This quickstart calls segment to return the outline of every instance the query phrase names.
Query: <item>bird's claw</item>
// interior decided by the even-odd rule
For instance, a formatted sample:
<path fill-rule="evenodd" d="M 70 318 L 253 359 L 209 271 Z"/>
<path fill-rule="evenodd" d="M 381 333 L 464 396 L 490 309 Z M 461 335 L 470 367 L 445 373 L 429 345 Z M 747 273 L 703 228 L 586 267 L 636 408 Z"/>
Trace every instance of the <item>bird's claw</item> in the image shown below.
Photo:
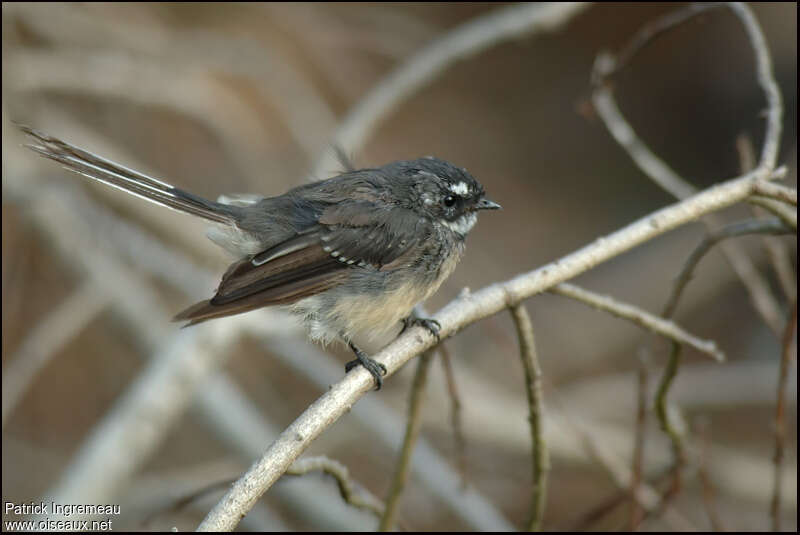
<path fill-rule="evenodd" d="M 400 334 L 403 334 L 410 326 L 418 325 L 426 328 L 435 338 L 438 343 L 440 340 L 440 335 L 441 325 L 437 320 L 430 318 L 420 318 L 413 315 L 403 319 L 403 327 Z"/>

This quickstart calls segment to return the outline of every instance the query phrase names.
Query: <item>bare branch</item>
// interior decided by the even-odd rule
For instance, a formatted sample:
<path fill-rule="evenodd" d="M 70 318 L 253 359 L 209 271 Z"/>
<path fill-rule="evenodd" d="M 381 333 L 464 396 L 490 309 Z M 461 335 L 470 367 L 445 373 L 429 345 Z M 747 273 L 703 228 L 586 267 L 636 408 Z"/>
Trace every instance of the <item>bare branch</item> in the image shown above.
<path fill-rule="evenodd" d="M 792 232 L 779 220 L 775 218 L 766 220 L 747 220 L 729 225 L 708 236 L 693 250 L 675 281 L 673 290 L 664 307 L 662 314 L 665 318 L 673 317 L 679 299 L 686 286 L 691 279 L 695 269 L 704 255 L 716 244 L 726 239 L 751 234 L 769 234 L 773 235 L 788 234 Z"/>
<path fill-rule="evenodd" d="M 541 369 L 536 350 L 532 322 L 524 306 L 518 304 L 510 307 L 511 314 L 515 324 L 520 346 L 520 354 L 525 374 L 526 391 L 528 403 L 532 445 L 532 480 L 533 486 L 527 531 L 541 531 L 546 501 L 547 475 L 549 468 L 549 460 L 547 448 L 543 434 L 543 411 L 542 400 Z"/>
<path fill-rule="evenodd" d="M 789 374 L 789 369 L 792 363 L 793 355 L 796 359 L 796 341 L 793 345 L 796 338 L 797 324 L 797 301 L 795 300 L 792 314 L 787 322 L 783 338 L 780 373 L 777 385 L 777 397 L 775 419 L 775 446 L 773 459 L 774 463 L 774 476 L 773 491 L 770 511 L 773 531 L 781 531 L 780 516 L 782 480 L 782 465 L 784 454 L 784 446 L 786 431 L 785 413 L 786 399 L 786 391 Z"/>
<path fill-rule="evenodd" d="M 383 514 L 385 507 L 381 501 L 361 485 L 351 479 L 348 468 L 340 462 L 324 456 L 319 456 L 296 460 L 287 471 L 286 475 L 298 476 L 305 475 L 312 471 L 321 471 L 335 478 L 341 495 L 345 502 L 356 507 L 370 512 L 378 516 Z"/>
<path fill-rule="evenodd" d="M 598 440 L 589 430 L 591 426 L 584 424 L 578 425 L 567 411 L 562 409 L 556 413 L 557 421 L 566 423 L 575 436 L 575 440 L 580 444 L 586 455 L 602 467 L 609 475 L 614 483 L 621 491 L 616 500 L 610 500 L 605 504 L 606 508 L 595 512 L 602 514 L 608 508 L 614 507 L 617 502 L 622 502 L 629 494 L 632 475 L 619 456 L 618 451 L 607 445 L 602 440 Z M 643 482 L 639 487 L 633 496 L 646 512 L 656 511 L 660 505 L 659 495 L 655 488 Z M 672 507 L 667 506 L 664 512 L 665 519 L 677 530 L 683 530 L 696 531 L 690 521 Z M 560 404 L 557 393 L 554 397 L 554 403 L 556 407 Z M 550 407 L 549 414 L 554 412 L 554 407 Z"/>
<path fill-rule="evenodd" d="M 629 516 L 629 531 L 635 531 L 643 518 L 641 507 L 635 497 L 641 485 L 643 478 L 643 470 L 647 417 L 648 412 L 647 407 L 648 390 L 647 386 L 649 371 L 649 356 L 644 349 L 640 355 L 637 376 L 637 403 L 634 438 L 634 445 L 631 466 L 631 482 L 630 486 L 631 504 Z"/>
<path fill-rule="evenodd" d="M 671 412 L 666 399 L 680 365 L 682 345 L 673 341 L 671 345 L 671 353 L 659 384 L 655 398 L 655 410 L 661 427 L 670 439 L 674 458 L 672 483 L 669 489 L 662 497 L 661 509 L 665 505 L 680 491 L 682 484 L 681 473 L 687 461 L 684 442 L 685 424 L 682 416 L 678 410 Z"/>
<path fill-rule="evenodd" d="M 451 355 L 445 343 L 440 343 L 438 348 L 445 375 L 447 385 L 448 393 L 451 403 L 450 419 L 453 432 L 458 470 L 461 476 L 462 482 L 462 486 L 466 486 L 467 477 L 466 462 L 466 442 L 464 436 L 461 414 L 462 406 L 461 399 L 459 395 L 451 362 Z"/>
<path fill-rule="evenodd" d="M 722 4 L 692 4 L 685 8 L 668 14 L 640 29 L 625 48 L 615 57 L 607 53 L 599 55 L 592 77 L 593 83 L 597 89 L 593 98 L 597 107 L 597 97 L 601 105 L 598 110 L 608 125 L 607 117 L 614 117 L 616 105 L 610 97 L 610 90 L 604 86 L 607 78 L 624 68 L 642 48 L 660 34 L 711 8 L 725 6 L 729 7 L 742 23 L 755 54 L 757 79 L 767 102 L 767 128 L 759 166 L 768 169 L 776 169 L 782 126 L 783 107 L 781 94 L 772 69 L 772 60 L 761 28 L 747 5 L 739 1 Z M 633 132 L 624 128 L 627 123 L 623 121 L 611 121 L 618 129 L 613 134 L 621 146 L 625 147 L 642 169 L 649 169 L 648 174 L 662 186 L 679 198 L 684 198 L 678 193 L 689 185 L 639 142 Z"/>
<path fill-rule="evenodd" d="M 796 206 L 797 206 L 797 190 L 778 184 L 766 182 L 758 183 L 755 187 L 755 194 L 775 199 L 782 202 Z"/>
<path fill-rule="evenodd" d="M 780 218 L 785 224 L 796 232 L 797 230 L 797 211 L 795 208 L 794 210 L 782 203 L 769 198 L 754 195 L 747 199 L 747 201 L 752 204 L 763 208 Z"/>
<path fill-rule="evenodd" d="M 628 320 L 655 333 L 680 343 L 687 344 L 719 361 L 725 361 L 725 354 L 719 350 L 714 342 L 701 339 L 687 332 L 669 320 L 656 316 L 630 304 L 620 302 L 608 296 L 600 295 L 568 283 L 562 283 L 548 290 L 551 292 L 580 301 L 594 308 L 608 312 L 617 317 Z"/>
<path fill-rule="evenodd" d="M 391 531 L 394 525 L 401 496 L 407 481 L 410 462 L 414 447 L 421 428 L 421 411 L 428 372 L 433 352 L 427 351 L 421 355 L 410 392 L 407 425 L 402 448 L 398 458 L 392 482 L 386 501 L 386 507 L 380 519 L 378 531 Z"/>
<path fill-rule="evenodd" d="M 95 283 L 85 282 L 77 290 L 55 308 L 43 319 L 38 321 L 28 334 L 15 353 L 9 360 L 2 377 L 2 425 L 4 426 L 20 400 L 40 372 L 60 350 L 85 328 L 111 302 L 111 296 L 102 292 Z"/>
<path fill-rule="evenodd" d="M 767 123 L 765 137 L 759 166 L 768 169 L 775 169 L 777 165 L 777 159 L 780 143 L 783 110 L 782 97 L 772 69 L 772 59 L 762 31 L 750 8 L 743 2 L 734 2 L 727 4 L 733 11 L 743 24 L 755 54 L 756 64 L 757 80 L 763 91 L 767 102 Z"/>
<path fill-rule="evenodd" d="M 653 24 L 659 31 L 644 29 L 631 40 L 635 45 L 626 48 L 629 52 L 622 63 L 609 53 L 602 53 L 597 58 L 592 75 L 593 87 L 592 101 L 597 112 L 614 138 L 646 175 L 663 189 L 681 200 L 696 192 L 696 188 L 680 176 L 646 146 L 624 117 L 614 99 L 611 87 L 605 82 L 608 76 L 616 72 L 629 61 L 632 53 L 642 48 L 647 41 L 674 25 L 684 21 L 690 16 L 699 12 L 695 7 L 689 7 L 684 10 L 687 16 L 671 13 Z M 771 61 L 760 30 L 748 7 L 740 4 L 729 4 L 744 25 L 756 54 L 758 80 L 764 90 L 769 108 L 764 150 L 759 168 L 775 177 L 778 171 L 775 167 L 778 141 L 780 136 L 782 109 L 781 98 L 772 74 Z M 770 292 L 769 285 L 758 273 L 753 263 L 745 253 L 734 245 L 724 244 L 722 250 L 732 267 L 747 289 L 754 306 L 771 330 L 777 335 L 781 333 L 782 323 L 780 306 Z M 779 216 L 788 223 L 792 221 L 792 213 L 770 205 L 770 211 L 780 211 Z M 716 225 L 714 218 L 706 218 L 706 225 Z M 796 212 L 791 227 L 796 229 Z"/>
<path fill-rule="evenodd" d="M 764 236 L 763 242 L 773 268 L 777 276 L 785 295 L 790 301 L 796 297 L 796 277 L 787 246 L 775 237 Z M 751 138 L 745 134 L 740 134 L 736 140 L 736 147 L 740 157 L 740 171 L 744 173 L 752 170 L 756 165 L 754 150 Z M 763 209 L 753 206 L 752 211 L 756 216 L 763 217 L 765 213 Z"/>

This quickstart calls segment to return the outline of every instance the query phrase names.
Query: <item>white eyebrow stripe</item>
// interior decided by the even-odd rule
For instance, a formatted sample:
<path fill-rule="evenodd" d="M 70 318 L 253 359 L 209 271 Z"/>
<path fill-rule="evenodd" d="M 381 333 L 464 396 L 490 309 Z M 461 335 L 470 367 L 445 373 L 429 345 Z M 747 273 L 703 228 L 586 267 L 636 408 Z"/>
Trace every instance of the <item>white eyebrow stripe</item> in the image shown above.
<path fill-rule="evenodd" d="M 466 196 L 469 192 L 469 185 L 462 181 L 455 184 L 450 184 L 450 190 L 454 193 L 461 196 Z"/>

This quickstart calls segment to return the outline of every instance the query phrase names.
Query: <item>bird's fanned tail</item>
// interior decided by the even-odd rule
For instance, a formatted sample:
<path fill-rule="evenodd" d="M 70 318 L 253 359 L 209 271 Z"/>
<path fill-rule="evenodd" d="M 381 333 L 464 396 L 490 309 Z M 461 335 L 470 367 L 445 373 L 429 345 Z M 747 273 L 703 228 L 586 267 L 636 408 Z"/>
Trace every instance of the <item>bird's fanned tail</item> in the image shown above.
<path fill-rule="evenodd" d="M 61 163 L 66 169 L 98 181 L 159 205 L 206 219 L 218 223 L 229 225 L 236 225 L 236 208 L 208 200 L 177 188 L 160 180 L 148 176 L 74 146 L 55 137 L 42 133 L 24 125 L 18 124 L 19 129 L 41 143 L 25 145 L 30 149 L 45 157 Z"/>

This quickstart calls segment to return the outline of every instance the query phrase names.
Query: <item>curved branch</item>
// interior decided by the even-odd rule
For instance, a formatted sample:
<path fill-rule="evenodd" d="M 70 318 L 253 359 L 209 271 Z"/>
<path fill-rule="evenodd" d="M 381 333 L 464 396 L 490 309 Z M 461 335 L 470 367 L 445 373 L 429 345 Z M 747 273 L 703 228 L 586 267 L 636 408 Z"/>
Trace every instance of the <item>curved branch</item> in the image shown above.
<path fill-rule="evenodd" d="M 725 239 L 751 234 L 767 234 L 776 235 L 792 233 L 790 229 L 776 218 L 764 220 L 747 220 L 729 225 L 707 236 L 695 249 L 690 255 L 680 273 L 676 278 L 672 293 L 664 307 L 662 314 L 664 318 L 672 317 L 677 306 L 678 301 L 684 289 L 690 280 L 695 269 L 704 255 L 715 245 Z"/>
<path fill-rule="evenodd" d="M 347 467 L 338 461 L 323 456 L 300 459 L 295 461 L 285 474 L 293 476 L 301 476 L 314 471 L 320 471 L 333 477 L 336 481 L 342 499 L 347 503 L 353 506 L 370 512 L 376 515 L 381 515 L 385 508 L 381 501 L 351 478 Z"/>

